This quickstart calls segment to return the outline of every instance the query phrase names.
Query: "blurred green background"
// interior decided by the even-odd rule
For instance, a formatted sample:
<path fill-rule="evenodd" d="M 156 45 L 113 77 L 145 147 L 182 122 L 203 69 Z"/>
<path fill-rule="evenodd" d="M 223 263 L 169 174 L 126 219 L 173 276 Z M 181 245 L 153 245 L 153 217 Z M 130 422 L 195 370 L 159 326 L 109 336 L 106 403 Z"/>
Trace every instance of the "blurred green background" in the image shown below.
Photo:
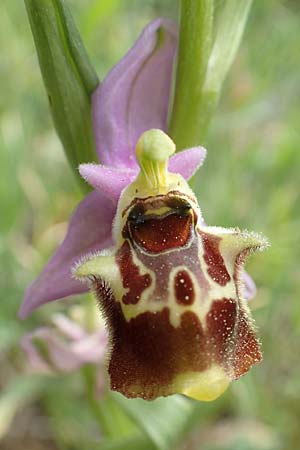
<path fill-rule="evenodd" d="M 268 236 L 272 245 L 270 250 L 251 259 L 247 267 L 257 284 L 259 293 L 251 305 L 259 329 L 264 351 L 264 361 L 241 380 L 234 383 L 223 397 L 211 404 L 201 403 L 193 430 L 180 448 L 187 450 L 207 450 L 298 449 L 300 440 L 300 312 L 299 300 L 300 222 L 300 158 L 299 143 L 300 55 L 299 50 L 300 6 L 298 1 L 255 0 L 240 51 L 224 87 L 221 102 L 205 145 L 208 150 L 207 162 L 198 173 L 196 182 L 200 205 L 207 223 L 228 226 L 236 226 L 262 232 Z M 53 129 L 30 30 L 23 1 L 5 0 L 0 3 L 0 71 L 1 83 L 0 106 L 0 259 L 1 263 L 0 276 L 0 450 L 83 449 L 83 443 L 97 434 L 96 426 L 87 408 L 76 374 L 55 379 L 33 378 L 25 375 L 25 361 L 19 346 L 19 338 L 27 331 L 47 321 L 52 311 L 65 310 L 73 301 L 59 302 L 36 311 L 28 321 L 21 322 L 16 317 L 25 287 L 37 274 L 64 236 L 69 216 L 81 195 L 66 162 L 63 151 Z M 176 19 L 178 6 L 176 0 L 69 0 L 70 5 L 88 51 L 101 79 L 131 45 L 147 22 L 160 15 Z"/>

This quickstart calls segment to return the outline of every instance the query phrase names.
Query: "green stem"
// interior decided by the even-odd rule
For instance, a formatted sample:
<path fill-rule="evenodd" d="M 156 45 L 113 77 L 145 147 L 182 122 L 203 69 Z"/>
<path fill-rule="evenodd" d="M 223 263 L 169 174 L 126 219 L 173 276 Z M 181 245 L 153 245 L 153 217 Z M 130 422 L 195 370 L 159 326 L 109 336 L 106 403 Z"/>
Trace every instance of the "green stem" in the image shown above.
<path fill-rule="evenodd" d="M 76 179 L 84 192 L 90 191 L 89 187 L 81 178 L 78 171 L 78 164 L 85 162 L 97 161 L 97 157 L 92 125 L 91 104 L 91 94 L 99 82 L 98 78 L 90 62 L 82 41 L 71 14 L 67 7 L 65 0 L 25 0 L 26 7 L 36 48 L 42 75 L 49 101 L 52 116 L 57 133 L 63 145 L 65 153 Z"/>
<path fill-rule="evenodd" d="M 214 42 L 211 49 L 213 13 L 213 0 L 182 0 L 181 21 L 178 63 L 176 79 L 174 102 L 170 123 L 170 132 L 179 150 L 185 147 L 189 147 L 201 144 L 204 139 L 218 103 L 223 83 L 235 57 L 244 31 L 252 0 L 225 0 L 225 5 L 219 13 L 219 19 L 216 25 Z"/>
<path fill-rule="evenodd" d="M 213 12 L 213 0 L 181 0 L 180 38 L 179 43 L 178 63 L 176 76 L 175 93 L 172 113 L 170 123 L 170 133 L 177 146 L 178 149 L 199 144 L 199 121 L 203 113 L 201 104 L 202 90 L 202 86 L 205 79 L 212 40 Z"/>
<path fill-rule="evenodd" d="M 116 429 L 109 410 L 105 401 L 98 401 L 95 397 L 96 373 L 96 367 L 92 365 L 87 365 L 82 368 L 82 373 L 86 389 L 86 396 L 92 412 L 97 422 L 98 422 L 105 437 L 111 438 L 116 437 Z"/>

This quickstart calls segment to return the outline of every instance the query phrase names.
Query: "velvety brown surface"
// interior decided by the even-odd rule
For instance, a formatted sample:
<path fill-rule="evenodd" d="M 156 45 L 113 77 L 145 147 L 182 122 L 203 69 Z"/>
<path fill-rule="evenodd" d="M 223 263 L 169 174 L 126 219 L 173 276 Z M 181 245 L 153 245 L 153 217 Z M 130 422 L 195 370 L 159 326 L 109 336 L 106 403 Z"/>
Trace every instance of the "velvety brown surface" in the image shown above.
<path fill-rule="evenodd" d="M 194 293 L 193 283 L 190 276 L 188 272 L 184 270 L 177 272 L 175 279 L 174 284 L 176 300 L 179 304 L 187 305 L 191 305 L 194 301 L 195 297 L 195 291 Z"/>
<path fill-rule="evenodd" d="M 224 287 L 231 279 L 225 265 L 224 260 L 220 252 L 219 248 L 219 244 L 221 239 L 215 236 L 203 232 L 199 232 L 200 236 L 201 236 L 204 250 L 204 260 L 208 267 L 207 272 L 215 282 Z"/>
<path fill-rule="evenodd" d="M 211 350 L 214 355 L 214 360 L 222 366 L 229 375 L 232 371 L 232 365 L 234 357 L 236 340 L 235 342 L 235 337 L 237 318 L 237 307 L 236 302 L 232 299 L 223 298 L 219 300 L 214 301 L 208 314 L 206 319 L 207 327 L 207 333 L 211 346 Z"/>
<path fill-rule="evenodd" d="M 119 391 L 129 397 L 138 396 L 149 400 L 153 399 L 159 394 L 171 394 L 168 386 L 172 381 L 175 375 L 188 371 L 201 371 L 207 368 L 210 362 L 207 353 L 205 338 L 201 325 L 196 315 L 190 312 L 183 313 L 181 325 L 177 328 L 172 327 L 169 321 L 169 311 L 167 307 L 158 313 L 146 312 L 127 322 L 123 318 L 120 305 L 116 304 L 110 320 L 114 332 L 112 342 L 113 347 L 109 367 L 109 371 L 111 378 L 111 388 Z"/>
<path fill-rule="evenodd" d="M 123 296 L 122 301 L 126 304 L 136 304 L 139 300 L 142 293 L 146 288 L 150 286 L 151 282 L 151 278 L 149 274 L 140 275 L 139 267 L 134 264 L 129 244 L 125 241 L 121 248 L 119 250 L 116 256 L 116 261 L 120 269 L 123 284 L 124 288 L 129 288 L 129 291 Z"/>
<path fill-rule="evenodd" d="M 172 393 L 171 385 L 177 375 L 189 372 L 206 370 L 213 364 L 218 364 L 231 376 L 238 377 L 245 373 L 253 364 L 261 359 L 259 346 L 246 314 L 241 308 L 238 299 L 223 298 L 212 300 L 211 308 L 206 317 L 206 328 L 204 332 L 201 322 L 195 313 L 190 311 L 182 312 L 180 326 L 172 326 L 169 319 L 170 312 L 168 302 L 169 295 L 168 284 L 170 273 L 176 266 L 180 267 L 174 281 L 174 289 L 177 303 L 188 305 L 195 301 L 195 290 L 189 272 L 181 267 L 183 263 L 196 277 L 201 288 L 204 300 L 209 290 L 199 264 L 198 249 L 198 238 L 203 243 L 203 255 L 208 275 L 221 286 L 225 286 L 231 279 L 220 251 L 220 238 L 201 231 L 197 232 L 194 227 L 194 216 L 189 203 L 177 198 L 170 198 L 166 196 L 148 200 L 148 204 L 138 201 L 130 212 L 123 233 L 125 240 L 115 258 L 120 270 L 123 287 L 128 290 L 122 299 L 122 304 L 137 304 L 144 290 L 154 282 L 155 284 L 150 301 L 164 301 L 166 305 L 163 310 L 154 312 L 146 311 L 126 322 L 120 303 L 116 302 L 113 293 L 109 287 L 99 279 L 95 279 L 95 289 L 109 326 L 111 349 L 111 357 L 109 368 L 112 389 L 117 390 L 129 397 L 141 397 L 145 399 L 153 399 L 159 395 L 167 395 Z M 141 275 L 139 267 L 134 263 L 132 252 L 149 272 Z M 151 211 L 166 205 L 171 209 L 162 215 L 154 215 Z M 155 280 L 151 279 L 150 271 L 155 273 Z M 145 213 L 150 209 L 151 215 Z"/>
<path fill-rule="evenodd" d="M 111 289 L 99 279 L 95 278 L 94 283 L 94 289 L 107 322 L 110 334 L 111 357 L 109 365 L 109 372 L 111 379 L 111 388 L 120 392 L 129 397 L 134 397 L 138 396 L 149 400 L 153 399 L 158 395 L 166 395 L 172 393 L 169 387 L 176 375 L 190 371 L 204 371 L 214 363 L 220 364 L 228 374 L 238 377 L 245 373 L 254 363 L 259 361 L 261 356 L 255 336 L 243 311 L 238 309 L 235 300 L 225 298 L 214 301 L 206 320 L 207 328 L 205 333 L 196 314 L 190 311 L 182 313 L 180 326 L 176 327 L 172 326 L 169 319 L 169 308 L 165 307 L 161 312 L 145 312 L 128 321 L 125 320 L 120 303 L 116 303 Z"/>
<path fill-rule="evenodd" d="M 249 370 L 253 364 L 260 362 L 262 359 L 262 355 L 259 342 L 257 339 L 255 331 L 249 325 L 249 320 L 243 310 L 240 310 L 239 317 L 238 327 L 237 332 L 237 340 L 235 352 L 234 367 L 234 374 L 235 378 L 238 378 Z"/>
<path fill-rule="evenodd" d="M 170 249 L 184 246 L 188 241 L 191 235 L 192 217 L 191 215 L 181 216 L 176 213 L 173 213 L 163 217 L 158 216 L 145 219 L 143 223 L 130 223 L 130 234 L 133 240 L 140 246 L 149 252 L 158 253 Z"/>

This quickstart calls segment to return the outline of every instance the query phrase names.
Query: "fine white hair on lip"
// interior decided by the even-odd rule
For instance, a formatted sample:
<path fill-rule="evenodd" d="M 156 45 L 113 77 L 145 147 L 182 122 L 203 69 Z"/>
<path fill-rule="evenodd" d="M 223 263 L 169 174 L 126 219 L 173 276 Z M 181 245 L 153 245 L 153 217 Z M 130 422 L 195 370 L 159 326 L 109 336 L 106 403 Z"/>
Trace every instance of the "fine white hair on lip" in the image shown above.
<path fill-rule="evenodd" d="M 85 282 L 90 278 L 86 277 L 80 277 L 76 276 L 76 273 L 79 267 L 83 264 L 96 257 L 103 256 L 111 256 L 114 254 L 113 247 L 109 248 L 98 251 L 91 252 L 87 254 L 80 257 L 78 261 L 73 265 L 70 271 L 71 271 L 71 276 L 76 279 L 80 281 Z"/>

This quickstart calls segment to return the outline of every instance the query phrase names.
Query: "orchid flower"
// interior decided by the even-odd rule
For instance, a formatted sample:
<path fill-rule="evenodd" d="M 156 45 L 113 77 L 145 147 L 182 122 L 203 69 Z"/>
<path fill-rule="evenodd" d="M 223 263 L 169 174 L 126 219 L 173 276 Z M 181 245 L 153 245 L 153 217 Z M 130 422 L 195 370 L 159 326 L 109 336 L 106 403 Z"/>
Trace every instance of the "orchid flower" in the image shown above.
<path fill-rule="evenodd" d="M 247 303 L 243 298 L 241 272 L 246 258 L 252 251 L 264 249 L 268 243 L 262 235 L 239 230 L 204 225 L 201 211 L 194 193 L 181 175 L 168 170 L 168 159 L 175 151 L 175 144 L 162 130 L 152 129 L 143 133 L 136 146 L 136 154 L 140 167 L 139 175 L 123 191 L 119 200 L 113 230 L 114 244 L 111 248 L 95 254 L 87 255 L 76 264 L 73 271 L 75 277 L 84 281 L 93 290 L 108 324 L 111 350 L 109 368 L 111 387 L 128 397 L 141 397 L 147 400 L 178 393 L 206 401 L 213 400 L 223 393 L 232 379 L 238 378 L 249 370 L 251 366 L 261 360 L 261 353 Z"/>
<path fill-rule="evenodd" d="M 24 318 L 34 309 L 48 302 L 92 289 L 96 295 L 108 323 L 111 345 L 111 357 L 109 367 L 112 388 L 129 397 L 154 398 L 180 392 L 200 400 L 212 400 L 223 392 L 231 380 L 240 376 L 262 357 L 245 299 L 247 293 L 249 298 L 255 289 L 250 278 L 244 277 L 243 263 L 250 250 L 261 249 L 267 245 L 266 240 L 257 234 L 206 226 L 195 196 L 185 181 L 191 177 L 203 162 L 206 152 L 202 147 L 190 148 L 174 155 L 175 146 L 166 134 L 173 68 L 177 44 L 176 26 L 170 20 L 158 19 L 147 26 L 135 44 L 95 91 L 92 98 L 93 120 L 97 152 L 101 164 L 82 164 L 79 169 L 82 176 L 94 189 L 78 206 L 71 219 L 66 238 L 39 276 L 27 290 L 19 315 Z"/>

